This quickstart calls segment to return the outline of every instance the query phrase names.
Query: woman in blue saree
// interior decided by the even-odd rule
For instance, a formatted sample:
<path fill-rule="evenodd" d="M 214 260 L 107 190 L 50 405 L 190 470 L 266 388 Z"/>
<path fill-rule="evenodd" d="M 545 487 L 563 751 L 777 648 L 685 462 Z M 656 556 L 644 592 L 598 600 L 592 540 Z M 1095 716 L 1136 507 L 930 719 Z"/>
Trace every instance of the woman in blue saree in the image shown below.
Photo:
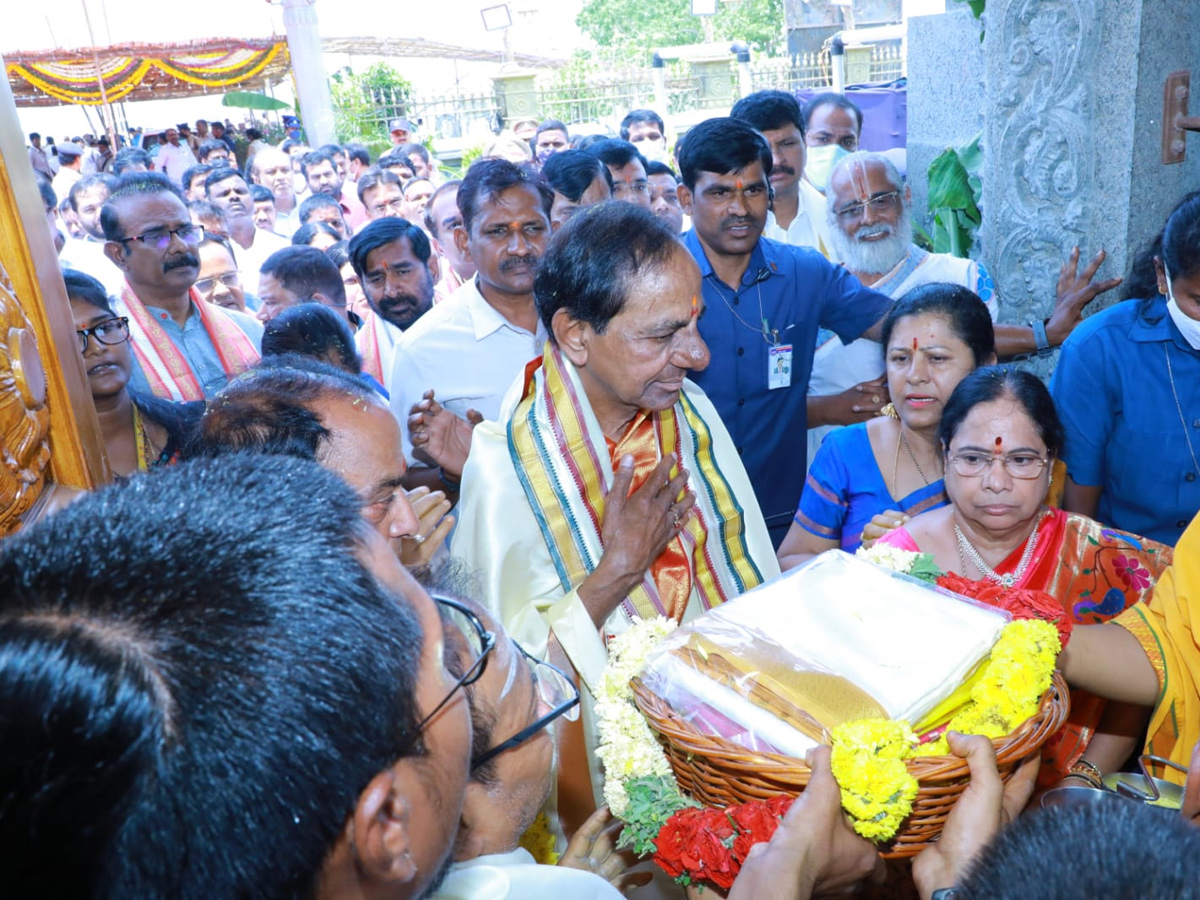
<path fill-rule="evenodd" d="M 791 569 L 824 550 L 839 548 L 851 552 L 918 513 L 947 504 L 942 478 L 942 453 L 936 437 L 944 404 L 959 382 L 975 368 L 995 363 L 994 334 L 988 310 L 976 294 L 958 285 L 933 283 L 917 287 L 900 298 L 885 319 L 881 338 L 891 404 L 878 419 L 832 431 L 822 444 L 812 464 L 793 523 L 778 552 L 781 569 Z"/>

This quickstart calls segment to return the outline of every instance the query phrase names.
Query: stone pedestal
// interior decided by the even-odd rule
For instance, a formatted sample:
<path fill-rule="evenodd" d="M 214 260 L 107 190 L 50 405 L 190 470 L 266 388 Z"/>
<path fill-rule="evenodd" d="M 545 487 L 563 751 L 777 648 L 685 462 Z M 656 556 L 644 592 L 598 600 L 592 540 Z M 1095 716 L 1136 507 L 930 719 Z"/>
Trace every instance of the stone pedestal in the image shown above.
<path fill-rule="evenodd" d="M 516 69 L 504 72 L 491 78 L 503 113 L 504 127 L 509 129 L 515 121 L 528 118 L 539 118 L 536 87 L 535 85 L 536 73 L 529 70 Z"/>
<path fill-rule="evenodd" d="M 1079 245 L 1085 258 L 1104 248 L 1110 255 L 1099 276 L 1125 274 L 1137 253 L 1161 228 L 1169 211 L 1184 192 L 1200 183 L 1200 141 L 1194 142 L 1185 164 L 1166 166 L 1161 163 L 1161 105 L 1165 75 L 1185 67 L 1200 75 L 1200 30 L 1191 28 L 1179 0 L 989 0 L 986 14 L 985 61 L 986 107 L 982 253 L 997 283 L 1003 320 L 1019 322 L 1046 316 L 1052 306 L 1059 267 L 1073 246 Z M 1116 301 L 1119 290 L 1100 299 L 1096 308 Z M 1038 366 L 1045 375 L 1054 358 Z"/>
<path fill-rule="evenodd" d="M 912 189 L 914 219 L 928 232 L 932 226 L 927 212 L 928 166 L 947 147 L 963 147 L 983 130 L 986 95 L 984 83 L 984 58 L 980 24 L 964 5 L 954 3 L 955 11 L 944 14 L 915 16 L 909 19 L 907 36 L 908 98 L 907 145 L 908 182 Z"/>
<path fill-rule="evenodd" d="M 691 73 L 699 82 L 699 95 L 698 106 L 702 109 L 728 109 L 733 105 L 735 98 L 735 75 L 731 56 L 691 60 L 690 65 Z"/>

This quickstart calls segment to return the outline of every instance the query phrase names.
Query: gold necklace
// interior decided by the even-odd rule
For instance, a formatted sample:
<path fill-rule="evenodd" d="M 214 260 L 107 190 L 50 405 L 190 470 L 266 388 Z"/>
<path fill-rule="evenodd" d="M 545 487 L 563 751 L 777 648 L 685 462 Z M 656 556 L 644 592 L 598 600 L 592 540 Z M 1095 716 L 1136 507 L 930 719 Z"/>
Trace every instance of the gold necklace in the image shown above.
<path fill-rule="evenodd" d="M 893 499 L 899 501 L 898 484 L 898 467 L 900 456 L 900 450 L 902 443 L 916 469 L 926 486 L 932 485 L 930 481 L 926 476 L 909 444 L 905 435 L 903 423 L 898 421 L 899 433 L 894 454 L 891 491 Z"/>

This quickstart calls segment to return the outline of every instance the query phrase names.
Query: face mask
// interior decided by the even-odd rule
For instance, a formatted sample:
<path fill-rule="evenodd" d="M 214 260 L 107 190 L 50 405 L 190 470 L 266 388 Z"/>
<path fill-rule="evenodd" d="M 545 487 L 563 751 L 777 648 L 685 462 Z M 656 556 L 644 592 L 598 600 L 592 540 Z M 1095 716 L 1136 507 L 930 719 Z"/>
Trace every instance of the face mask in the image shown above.
<path fill-rule="evenodd" d="M 850 153 L 845 148 L 836 144 L 822 146 L 806 147 L 806 157 L 804 173 L 812 185 L 824 193 L 831 172 L 838 162 Z"/>
<path fill-rule="evenodd" d="M 1180 331 L 1187 342 L 1193 349 L 1200 350 L 1200 321 L 1191 318 L 1181 310 L 1174 299 L 1170 273 L 1164 261 L 1164 273 L 1167 284 L 1167 294 L 1168 298 L 1167 309 L 1172 320 Z"/>
<path fill-rule="evenodd" d="M 661 143 L 650 141 L 644 141 L 635 145 L 646 161 L 668 163 L 666 148 Z"/>

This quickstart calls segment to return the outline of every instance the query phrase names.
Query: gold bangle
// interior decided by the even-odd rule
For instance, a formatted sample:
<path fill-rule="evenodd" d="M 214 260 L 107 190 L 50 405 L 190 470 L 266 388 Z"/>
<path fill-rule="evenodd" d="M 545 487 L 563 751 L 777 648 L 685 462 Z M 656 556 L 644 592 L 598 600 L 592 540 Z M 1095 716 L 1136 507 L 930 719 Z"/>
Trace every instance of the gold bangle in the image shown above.
<path fill-rule="evenodd" d="M 1103 789 L 1103 775 L 1099 768 L 1087 760 L 1082 758 L 1071 766 L 1065 778 L 1074 777 L 1083 781 L 1091 787 L 1097 789 Z"/>

